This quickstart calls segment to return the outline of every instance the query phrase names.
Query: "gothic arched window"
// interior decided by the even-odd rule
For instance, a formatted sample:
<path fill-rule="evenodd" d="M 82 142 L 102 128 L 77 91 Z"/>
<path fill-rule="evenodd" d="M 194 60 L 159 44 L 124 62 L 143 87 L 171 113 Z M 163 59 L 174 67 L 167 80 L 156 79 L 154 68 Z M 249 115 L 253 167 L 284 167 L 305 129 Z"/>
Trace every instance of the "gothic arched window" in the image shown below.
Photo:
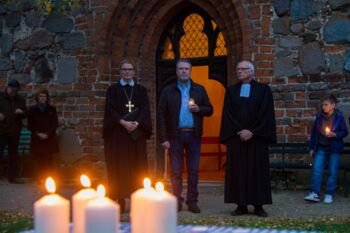
<path fill-rule="evenodd" d="M 217 22 L 207 14 L 204 10 L 193 4 L 188 4 L 187 6 L 181 9 L 167 25 L 164 30 L 160 39 L 157 50 L 157 89 L 159 94 L 162 88 L 176 79 L 176 75 L 175 64 L 177 59 L 182 58 L 190 59 L 193 66 L 208 66 L 209 72 L 209 79 L 214 79 L 218 81 L 225 87 L 227 83 L 227 52 L 224 37 Z"/>
<path fill-rule="evenodd" d="M 206 13 L 199 10 L 194 10 L 193 12 L 181 15 L 171 26 L 167 31 L 167 35 L 163 38 L 163 42 L 160 43 L 161 47 L 159 48 L 161 53 L 161 59 L 170 60 L 180 58 L 200 58 L 211 57 L 226 56 L 227 54 L 224 38 L 219 28 L 214 20 L 209 17 Z"/>

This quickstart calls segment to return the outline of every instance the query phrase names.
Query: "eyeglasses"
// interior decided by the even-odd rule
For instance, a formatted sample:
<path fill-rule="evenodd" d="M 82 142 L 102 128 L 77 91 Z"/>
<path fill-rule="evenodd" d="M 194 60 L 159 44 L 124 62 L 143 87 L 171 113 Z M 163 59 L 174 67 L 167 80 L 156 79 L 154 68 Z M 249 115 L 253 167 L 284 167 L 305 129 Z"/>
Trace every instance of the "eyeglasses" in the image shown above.
<path fill-rule="evenodd" d="M 122 68 L 121 70 L 125 72 L 128 71 L 134 71 L 134 69 L 132 68 Z"/>
<path fill-rule="evenodd" d="M 250 70 L 250 68 L 239 67 L 235 69 L 237 70 L 235 71 L 241 71 L 239 70 L 245 71 Z"/>

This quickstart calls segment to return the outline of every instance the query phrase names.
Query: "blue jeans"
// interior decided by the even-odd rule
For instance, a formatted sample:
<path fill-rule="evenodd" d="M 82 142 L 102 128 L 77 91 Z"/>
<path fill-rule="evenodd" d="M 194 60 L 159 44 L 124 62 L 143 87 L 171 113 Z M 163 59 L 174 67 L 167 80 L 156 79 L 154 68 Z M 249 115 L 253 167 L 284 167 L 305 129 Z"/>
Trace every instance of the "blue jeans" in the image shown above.
<path fill-rule="evenodd" d="M 333 196 L 334 195 L 337 182 L 338 171 L 340 154 L 338 153 L 331 153 L 330 148 L 328 148 L 320 147 L 317 152 L 314 159 L 313 169 L 312 182 L 312 191 L 317 192 L 315 193 L 320 194 L 320 190 L 322 182 L 322 178 L 324 169 L 328 162 L 328 167 L 329 175 L 327 180 L 326 189 L 326 194 L 332 195 Z"/>
<path fill-rule="evenodd" d="M 179 132 L 178 136 L 174 139 L 170 140 L 170 154 L 171 176 L 172 189 L 174 194 L 177 198 L 180 205 L 183 201 L 182 195 L 182 173 L 184 157 L 184 149 L 186 152 L 186 160 L 187 174 L 188 184 L 187 197 L 186 204 L 198 203 L 198 172 L 199 168 L 200 152 L 201 138 L 194 135 L 194 132 Z"/>

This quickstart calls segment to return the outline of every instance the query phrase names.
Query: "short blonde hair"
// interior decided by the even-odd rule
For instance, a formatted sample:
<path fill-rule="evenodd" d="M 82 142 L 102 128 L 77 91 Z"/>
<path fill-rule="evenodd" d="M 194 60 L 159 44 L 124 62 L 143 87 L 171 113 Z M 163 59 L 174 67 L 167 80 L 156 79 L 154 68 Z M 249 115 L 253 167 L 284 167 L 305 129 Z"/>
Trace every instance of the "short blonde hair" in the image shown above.
<path fill-rule="evenodd" d="M 131 64 L 133 67 L 136 73 L 137 70 L 136 65 L 136 63 L 130 59 L 126 58 L 123 58 L 125 59 L 122 59 L 119 65 L 119 69 L 121 70 L 122 66 L 125 64 Z"/>

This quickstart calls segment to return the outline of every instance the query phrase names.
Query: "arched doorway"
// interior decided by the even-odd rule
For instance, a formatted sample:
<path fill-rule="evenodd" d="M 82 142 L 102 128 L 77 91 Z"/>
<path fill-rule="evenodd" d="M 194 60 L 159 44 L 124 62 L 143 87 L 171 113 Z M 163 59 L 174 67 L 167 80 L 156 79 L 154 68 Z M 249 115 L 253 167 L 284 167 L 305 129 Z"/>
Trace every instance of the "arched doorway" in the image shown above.
<path fill-rule="evenodd" d="M 192 71 L 192 79 L 206 88 L 210 99 L 214 107 L 214 112 L 213 116 L 209 118 L 205 118 L 204 123 L 203 137 L 218 137 L 220 128 L 221 117 L 221 113 L 227 79 L 227 52 L 224 38 L 217 23 L 203 10 L 194 4 L 190 4 L 185 7 L 168 23 L 163 32 L 157 49 L 156 64 L 156 79 L 157 101 L 164 87 L 176 80 L 175 64 L 178 58 L 186 58 L 191 60 L 193 66 Z M 214 157 L 201 157 L 200 171 L 205 171 L 218 170 L 217 162 L 212 161 L 218 159 Z M 164 172 L 166 167 L 166 163 L 163 149 L 159 146 L 157 148 L 157 168 L 158 174 Z M 202 152 L 216 152 L 221 145 L 208 145 L 202 144 Z M 160 146 L 160 141 L 156 144 Z M 211 178 L 210 176 L 205 178 Z"/>

